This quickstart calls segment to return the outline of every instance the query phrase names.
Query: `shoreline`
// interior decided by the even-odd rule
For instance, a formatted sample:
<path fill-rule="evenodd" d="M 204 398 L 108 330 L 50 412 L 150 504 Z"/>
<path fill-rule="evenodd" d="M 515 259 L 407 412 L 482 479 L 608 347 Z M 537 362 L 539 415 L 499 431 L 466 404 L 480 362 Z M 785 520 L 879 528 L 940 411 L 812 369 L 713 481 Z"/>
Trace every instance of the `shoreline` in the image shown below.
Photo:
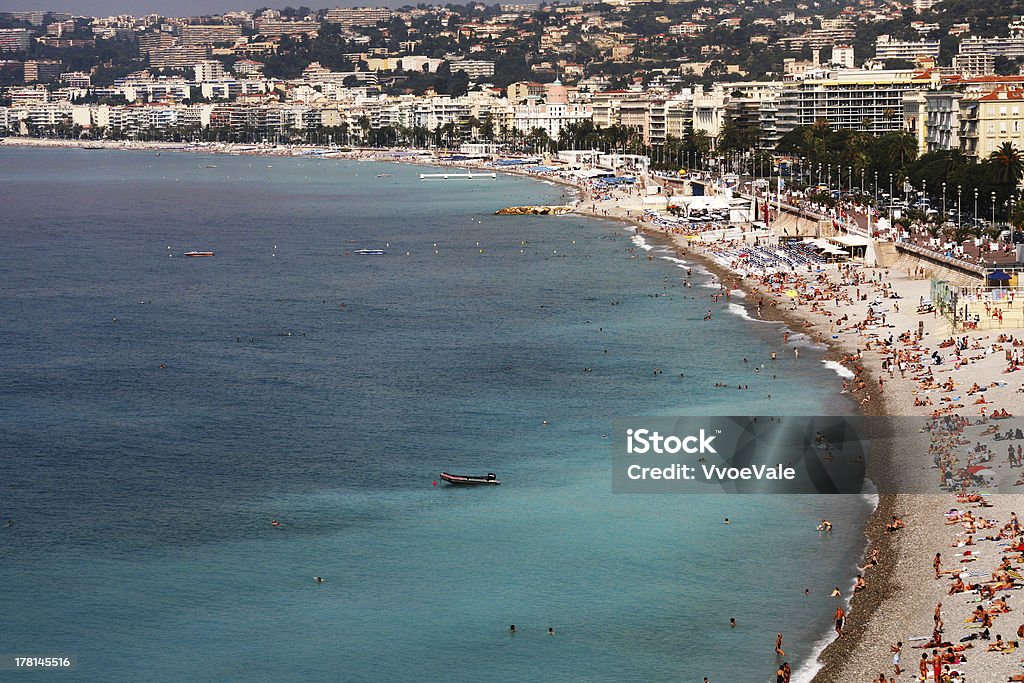
<path fill-rule="evenodd" d="M 868 588 L 843 601 L 847 616 L 843 638 L 834 638 L 820 647 L 810 658 L 794 670 L 794 679 L 819 683 L 849 683 L 843 672 L 848 659 L 863 639 L 868 625 L 883 601 L 891 598 L 891 592 L 895 586 L 896 563 L 887 563 L 874 569 Z M 884 527 L 898 508 L 897 495 L 879 494 L 865 524 L 861 559 L 865 558 L 872 548 L 878 548 L 882 556 L 889 556 L 898 551 L 896 538 L 884 532 Z M 701 250 L 688 250 L 664 232 L 635 220 L 625 218 L 620 220 L 632 225 L 643 235 L 652 230 L 671 247 L 679 258 L 692 257 L 717 280 L 722 283 L 737 279 L 738 275 Z M 759 320 L 781 324 L 791 331 L 811 335 L 818 331 L 817 326 L 805 328 L 805 323 L 813 321 L 795 311 L 768 308 Z M 875 416 L 896 414 L 889 409 L 889 401 L 883 395 L 877 401 L 860 406 L 851 398 L 851 415 Z M 814 342 L 825 346 L 822 361 L 832 361 L 847 367 L 842 361 L 848 350 L 832 339 L 823 339 Z M 737 284 L 745 296 L 737 303 L 745 308 L 749 317 L 755 312 L 751 310 L 751 301 L 758 294 L 741 279 Z M 827 640 L 834 631 L 828 629 L 817 643 Z M 848 585 L 852 585 L 855 575 L 848 576 Z"/>
<path fill-rule="evenodd" d="M 878 548 L 881 556 L 891 559 L 870 570 L 868 588 L 847 600 L 849 613 L 843 638 L 834 638 L 798 667 L 796 673 L 820 683 L 836 683 L 867 679 L 853 678 L 851 671 L 884 667 L 853 660 L 871 646 L 869 632 L 883 608 L 901 610 L 906 596 L 898 581 L 897 571 L 902 561 L 921 560 L 920 539 L 913 528 L 901 534 L 884 534 L 884 525 L 893 515 L 904 514 L 920 503 L 910 494 L 880 494 L 864 528 L 864 557 L 870 548 Z M 399 163 L 422 166 L 473 168 L 523 177 L 568 187 L 580 193 L 575 213 L 587 217 L 614 221 L 631 226 L 641 234 L 664 239 L 680 258 L 694 258 L 720 283 L 734 283 L 746 296 L 739 303 L 753 320 L 754 297 L 772 298 L 756 286 L 757 280 L 731 271 L 705 249 L 688 244 L 678 236 L 629 215 L 610 213 L 604 215 L 584 209 L 585 187 L 562 178 L 535 175 L 510 168 L 497 169 L 472 163 L 445 164 L 434 159 L 390 157 L 384 150 L 354 150 L 349 153 L 339 152 L 330 156 L 319 155 L 312 158 Z M 236 150 L 222 146 L 196 146 L 186 143 L 141 143 L 47 140 L 28 138 L 5 138 L 0 145 L 52 148 L 93 148 L 139 151 L 172 151 L 214 154 L 310 157 L 300 151 L 319 148 L 268 148 Z M 812 312 L 805 309 L 768 306 L 759 319 L 781 323 L 795 333 L 806 334 L 825 346 L 824 359 L 849 366 L 845 359 L 861 345 L 845 339 L 833 339 Z M 859 405 L 855 402 L 850 414 L 877 415 L 915 415 L 894 391 L 890 393 L 878 393 L 870 402 Z M 858 363 L 864 368 L 860 376 L 871 386 L 877 385 L 878 375 L 867 368 L 877 360 L 868 351 Z M 909 666 L 913 666 L 912 657 L 906 657 Z M 829 638 L 827 632 L 818 643 Z M 874 644 L 887 647 L 888 643 Z"/>

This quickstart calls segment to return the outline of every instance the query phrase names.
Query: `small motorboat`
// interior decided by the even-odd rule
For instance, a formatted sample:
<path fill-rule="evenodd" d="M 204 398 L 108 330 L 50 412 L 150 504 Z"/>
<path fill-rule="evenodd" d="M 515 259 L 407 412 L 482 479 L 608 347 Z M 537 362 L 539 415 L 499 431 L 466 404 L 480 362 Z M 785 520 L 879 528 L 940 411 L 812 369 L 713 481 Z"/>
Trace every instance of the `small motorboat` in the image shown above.
<path fill-rule="evenodd" d="M 442 472 L 439 477 L 449 484 L 458 486 L 469 485 L 500 485 L 501 481 L 498 481 L 495 473 L 489 473 L 485 476 L 474 476 L 458 475 Z"/>
<path fill-rule="evenodd" d="M 210 251 L 190 251 L 183 254 L 187 257 L 214 257 L 214 252 Z"/>
<path fill-rule="evenodd" d="M 358 249 L 353 252 L 354 254 L 361 255 L 384 255 L 385 251 L 382 249 Z"/>

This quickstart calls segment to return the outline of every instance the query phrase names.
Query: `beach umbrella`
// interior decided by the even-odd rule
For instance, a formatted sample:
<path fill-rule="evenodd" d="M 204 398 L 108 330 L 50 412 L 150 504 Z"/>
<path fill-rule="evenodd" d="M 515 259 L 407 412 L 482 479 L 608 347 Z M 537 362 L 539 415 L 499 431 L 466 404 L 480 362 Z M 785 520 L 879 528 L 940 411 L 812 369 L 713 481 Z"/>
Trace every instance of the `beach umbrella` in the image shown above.
<path fill-rule="evenodd" d="M 785 292 L 786 296 L 791 297 L 789 298 L 794 298 L 798 296 L 798 292 L 794 289 L 790 289 Z"/>
<path fill-rule="evenodd" d="M 998 269 L 988 274 L 987 277 L 988 281 L 999 282 L 1000 287 L 1012 278 L 1011 275 L 1000 269 Z"/>
<path fill-rule="evenodd" d="M 973 475 L 983 471 L 990 470 L 991 468 L 984 466 L 972 466 L 966 469 L 968 472 Z"/>

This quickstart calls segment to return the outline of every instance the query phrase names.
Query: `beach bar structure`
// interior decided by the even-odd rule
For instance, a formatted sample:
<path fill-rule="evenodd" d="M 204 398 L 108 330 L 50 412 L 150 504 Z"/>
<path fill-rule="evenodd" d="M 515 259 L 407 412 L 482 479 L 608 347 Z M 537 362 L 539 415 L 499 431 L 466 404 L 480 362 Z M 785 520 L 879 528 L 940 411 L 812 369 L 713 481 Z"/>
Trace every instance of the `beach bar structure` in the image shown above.
<path fill-rule="evenodd" d="M 837 245 L 848 253 L 851 258 L 866 258 L 868 249 L 870 245 L 870 238 L 861 235 L 847 234 L 839 234 L 825 238 Z"/>

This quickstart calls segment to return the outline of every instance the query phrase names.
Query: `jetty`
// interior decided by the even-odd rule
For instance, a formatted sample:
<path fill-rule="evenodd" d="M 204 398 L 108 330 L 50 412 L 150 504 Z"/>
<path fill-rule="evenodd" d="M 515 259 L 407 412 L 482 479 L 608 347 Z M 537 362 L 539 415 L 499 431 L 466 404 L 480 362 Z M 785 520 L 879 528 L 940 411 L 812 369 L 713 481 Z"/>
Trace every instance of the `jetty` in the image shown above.
<path fill-rule="evenodd" d="M 450 179 L 497 179 L 497 173 L 470 173 L 423 173 L 419 174 L 420 180 L 439 179 L 447 180 Z"/>
<path fill-rule="evenodd" d="M 516 206 L 504 208 L 496 211 L 496 215 L 563 215 L 573 212 L 573 207 L 569 206 L 546 206 L 540 205 L 538 206 Z"/>

